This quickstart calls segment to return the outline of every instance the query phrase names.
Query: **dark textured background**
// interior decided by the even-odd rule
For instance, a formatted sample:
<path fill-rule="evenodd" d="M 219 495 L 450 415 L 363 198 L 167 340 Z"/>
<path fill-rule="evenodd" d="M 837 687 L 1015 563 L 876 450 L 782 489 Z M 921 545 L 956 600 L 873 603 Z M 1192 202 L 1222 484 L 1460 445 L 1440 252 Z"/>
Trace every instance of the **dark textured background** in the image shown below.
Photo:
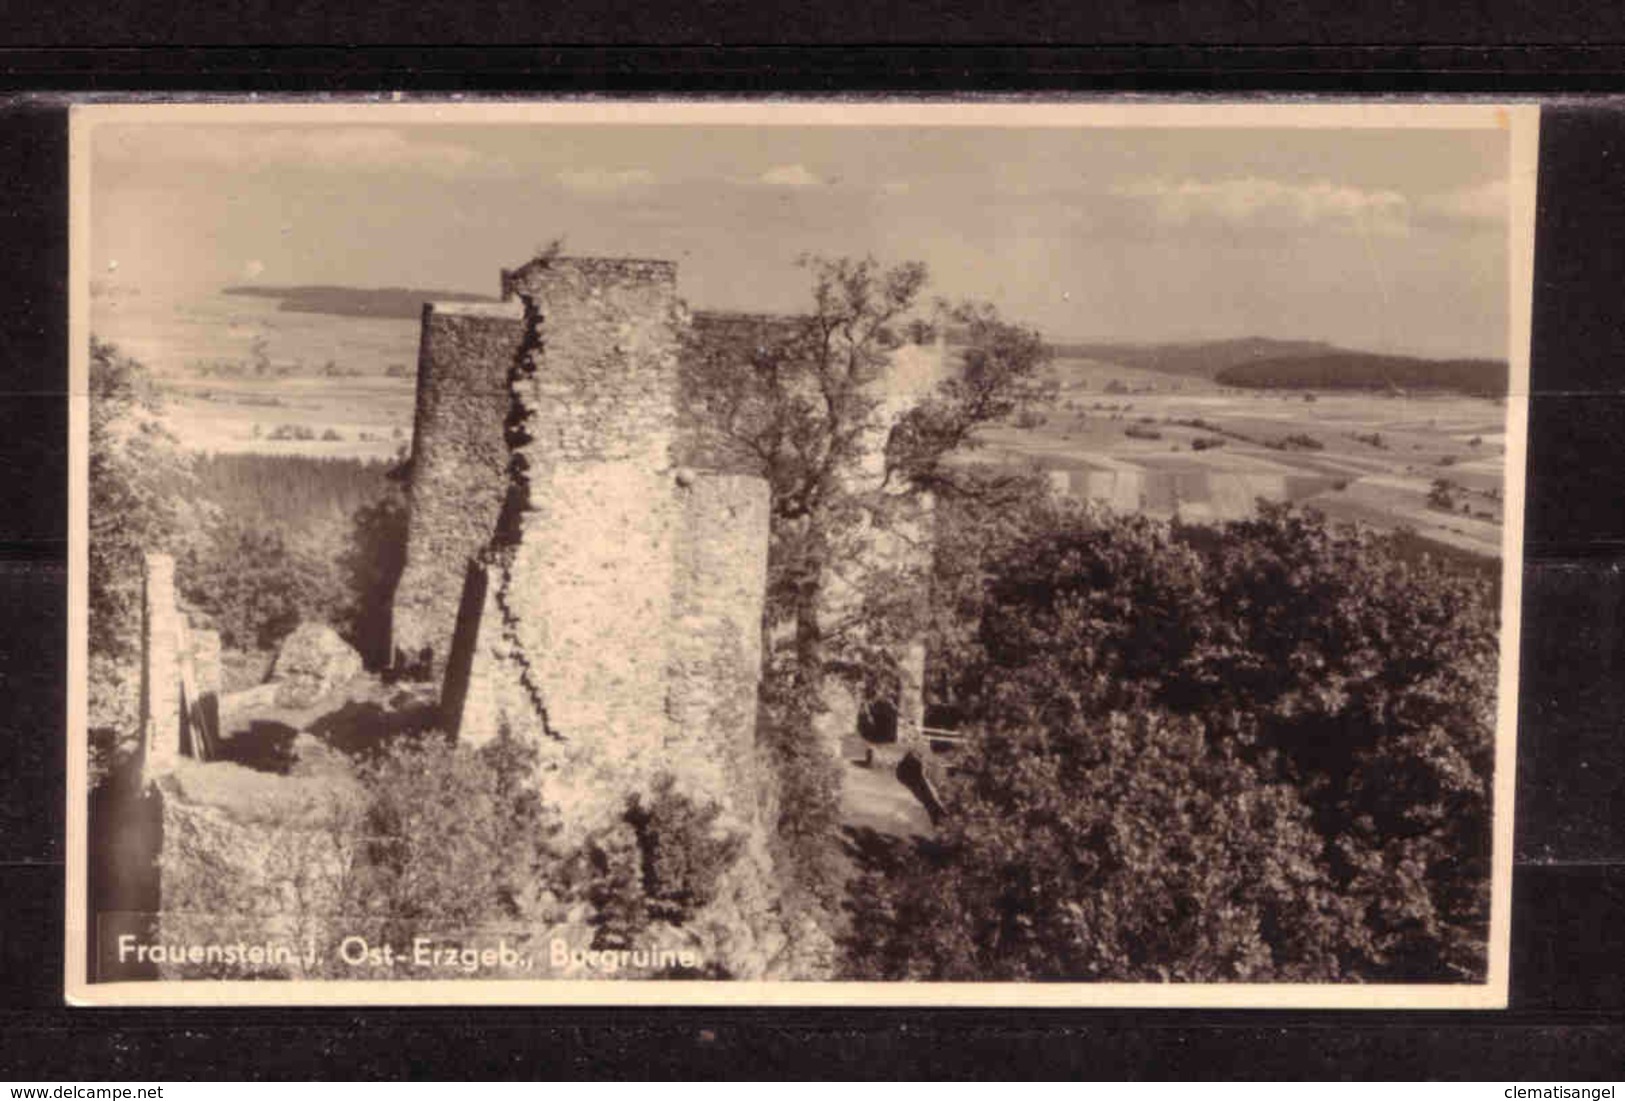
<path fill-rule="evenodd" d="M 0 720 L 0 1080 L 290 1077 L 975 1076 L 1589 1079 L 1625 1077 L 1625 591 L 1625 103 L 1574 103 L 1549 110 L 1542 121 L 1513 937 L 1513 1008 L 1474 1014 L 1060 1011 L 836 1011 L 527 1009 L 90 1011 L 61 1006 L 66 438 L 66 135 L 61 110 L 35 97 L 0 110 L 0 427 Z M 1034 89 L 1562 89 L 1625 88 L 1625 50 L 1592 46 L 1552 9 L 1556 34 L 1482 35 L 1484 44 L 1543 36 L 1541 49 L 1451 46 L 1474 13 L 1449 4 L 1387 6 L 1383 27 L 1436 48 L 1260 47 L 1292 39 L 1279 12 L 1244 4 L 1193 40 L 1244 42 L 1246 49 L 722 51 L 190 50 L 101 51 L 0 49 L 0 89 L 257 88 L 263 91 L 390 87 L 746 90 L 807 88 Z M 60 46 L 74 38 L 74 3 L 0 16 L 0 43 Z M 116 5 L 83 25 L 82 41 L 157 42 L 176 27 L 121 25 Z M 240 6 L 192 9 L 195 41 L 242 42 L 242 26 L 215 18 Z M 1124 15 L 1108 42 L 1157 41 L 1153 16 Z M 977 41 L 990 19 L 946 24 L 939 41 Z M 400 41 L 434 40 L 433 4 Z M 1585 12 L 1622 25 L 1601 30 L 1625 41 L 1625 15 Z M 1334 21 L 1319 40 L 1355 37 Z"/>

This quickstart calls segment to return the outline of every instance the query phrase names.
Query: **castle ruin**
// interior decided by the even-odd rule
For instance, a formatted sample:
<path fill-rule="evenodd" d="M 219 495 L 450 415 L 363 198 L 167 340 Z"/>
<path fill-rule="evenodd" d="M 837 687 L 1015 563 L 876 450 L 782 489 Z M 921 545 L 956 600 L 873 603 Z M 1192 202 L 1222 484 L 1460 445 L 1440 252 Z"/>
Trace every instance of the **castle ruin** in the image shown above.
<path fill-rule="evenodd" d="M 771 517 L 769 484 L 725 457 L 696 422 L 682 383 L 685 338 L 703 326 L 727 340 L 750 340 L 792 319 L 689 314 L 677 296 L 675 264 L 658 260 L 546 257 L 502 274 L 502 303 L 425 305 L 421 335 L 405 561 L 393 602 L 392 649 L 395 673 L 438 684 L 441 725 L 473 747 L 515 737 L 539 750 L 534 786 L 557 815 L 559 852 L 581 851 L 626 825 L 628 811 L 664 791 L 717 811 L 711 830 L 736 841 L 709 903 L 686 927 L 646 935 L 704 947 L 707 958 L 740 979 L 805 974 L 820 933 L 784 928 L 769 848 L 779 791 L 757 734 Z M 261 773 L 217 757 L 218 639 L 190 629 L 174 601 L 172 561 L 156 555 L 148 561 L 142 705 L 145 781 L 162 795 L 161 932 L 180 936 L 231 913 L 244 928 L 279 928 L 334 903 L 349 860 L 332 822 L 354 802 L 353 781 L 318 755 L 287 776 Z M 913 509 L 894 529 L 877 523 L 861 533 L 862 559 L 840 564 L 824 597 L 831 620 L 854 608 L 864 570 L 916 559 L 927 545 L 928 510 Z M 856 489 L 883 495 L 881 465 L 889 424 L 936 382 L 942 350 L 905 346 L 893 355 L 896 386 L 882 398 Z M 834 756 L 858 733 L 863 700 L 833 676 L 817 722 L 821 743 Z M 895 726 L 918 727 L 923 644 L 908 639 L 892 655 L 903 681 L 893 710 Z M 590 942 L 592 915 L 570 911 L 553 930 L 572 942 Z"/>
<path fill-rule="evenodd" d="M 478 554 L 464 558 L 465 581 L 446 669 L 442 709 L 458 739 L 477 746 L 510 732 L 542 745 L 549 802 L 568 808 L 566 830 L 587 832 L 609 820 L 660 774 L 679 778 L 692 798 L 721 805 L 756 834 L 755 714 L 768 537 L 768 487 L 758 478 L 680 466 L 678 362 L 682 309 L 676 295 L 676 266 L 658 261 L 560 258 L 532 263 L 504 276 L 504 290 L 522 303 L 521 336 L 506 372 L 511 397 L 503 424 L 509 459 L 499 511 Z M 422 479 L 429 500 L 439 491 L 426 470 Z M 414 509 L 420 478 L 414 470 Z"/>
<path fill-rule="evenodd" d="M 663 261 L 556 257 L 503 272 L 501 304 L 427 304 L 423 309 L 405 566 L 393 601 L 392 648 L 396 670 L 444 680 L 446 721 L 465 741 L 486 741 L 504 726 L 562 736 L 574 747 L 595 742 L 625 763 L 687 751 L 736 761 L 750 758 L 768 537 L 767 486 L 712 447 L 683 399 L 680 363 L 690 332 L 741 343 L 795 319 L 687 312 L 676 296 L 676 266 Z M 945 354 L 939 344 L 896 348 L 854 489 L 879 493 L 889 426 L 939 383 Z M 864 570 L 915 561 L 927 551 L 928 508 L 886 530 L 868 530 L 862 560 L 841 564 L 831 578 L 824 604 L 831 622 L 852 610 Z M 915 639 L 893 655 L 902 678 L 889 725 L 906 733 L 920 727 L 924 647 Z M 817 726 L 831 753 L 861 725 L 865 705 L 848 686 L 832 682 Z"/>

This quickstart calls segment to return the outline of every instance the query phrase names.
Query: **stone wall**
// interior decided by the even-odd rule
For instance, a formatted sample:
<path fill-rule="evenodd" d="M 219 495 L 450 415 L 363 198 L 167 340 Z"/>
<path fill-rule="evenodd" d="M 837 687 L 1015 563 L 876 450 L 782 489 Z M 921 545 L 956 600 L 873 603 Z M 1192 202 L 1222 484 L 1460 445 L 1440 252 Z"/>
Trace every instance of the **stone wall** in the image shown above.
<path fill-rule="evenodd" d="M 500 611 L 509 591 L 521 594 L 504 611 L 532 621 L 531 632 L 576 653 L 619 644 L 606 616 L 622 624 L 659 618 L 652 604 L 670 585 L 664 550 L 681 513 L 662 472 L 674 465 L 743 474 L 742 457 L 707 436 L 705 421 L 682 395 L 682 371 L 711 351 L 772 344 L 792 336 L 796 318 L 732 313 L 685 314 L 674 293 L 675 266 L 661 261 L 567 258 L 503 273 L 504 304 L 427 306 L 423 321 L 406 566 L 394 599 L 393 648 L 397 668 L 447 680 L 449 716 L 458 717 L 475 671 L 471 647 L 462 649 L 463 667 L 446 676 L 460 609 L 468 599 Z M 869 492 L 880 485 L 886 436 L 896 418 L 937 386 L 945 367 L 941 343 L 897 349 L 852 489 Z M 850 612 L 855 589 L 875 570 L 918 565 L 917 541 L 930 525 L 915 519 L 906 532 L 869 531 L 864 560 L 847 562 L 828 590 L 825 614 L 833 620 Z M 652 689 L 651 656 L 628 653 L 623 660 L 566 661 L 550 675 L 576 676 L 581 690 L 615 680 L 617 697 Z M 535 483 L 507 519 L 533 528 L 528 539 L 507 531 L 500 586 L 490 587 L 489 563 L 473 578 L 469 569 L 486 551 L 503 510 L 511 465 L 519 483 Z M 534 563 L 546 559 L 546 573 L 575 593 L 593 577 L 635 578 L 636 586 L 612 585 L 576 612 L 528 591 L 542 575 Z M 918 726 L 924 650 L 912 641 L 894 655 L 907 683 L 898 701 L 900 730 Z M 819 727 L 835 743 L 854 734 L 861 701 L 833 683 Z M 565 717 L 575 690 L 555 694 L 553 723 L 625 722 L 608 703 Z M 638 510 L 602 513 L 593 502 L 639 500 Z M 483 681 L 477 695 L 495 701 L 505 692 Z M 580 469 L 588 462 L 622 462 L 619 471 Z M 522 298 L 531 303 L 537 323 L 527 332 Z"/>
<path fill-rule="evenodd" d="M 677 584 L 669 632 L 666 707 L 670 724 L 663 758 L 678 774 L 701 777 L 704 788 L 720 793 L 719 802 L 750 820 L 764 771 L 755 740 L 771 498 L 765 481 L 750 476 L 684 472 L 677 477 L 681 520 L 675 547 Z"/>
<path fill-rule="evenodd" d="M 463 590 L 442 703 L 461 742 L 477 745 L 516 736 L 541 747 L 537 785 L 562 824 L 555 842 L 566 853 L 627 828 L 627 810 L 666 783 L 694 805 L 719 807 L 715 828 L 741 842 L 712 904 L 688 926 L 650 936 L 702 936 L 713 963 L 745 978 L 764 974 L 785 943 L 773 906 L 775 889 L 759 798 L 767 789 L 756 745 L 756 706 L 768 540 L 768 488 L 761 479 L 679 466 L 679 341 L 687 320 L 676 297 L 674 265 L 659 262 L 554 258 L 505 275 L 505 286 L 524 303 L 525 333 L 511 376 L 508 492 L 494 535 Z"/>
<path fill-rule="evenodd" d="M 392 665 L 436 680 L 443 677 L 469 565 L 487 548 L 506 492 L 509 457 L 504 434 L 510 403 L 509 379 L 524 336 L 523 307 L 518 299 L 500 304 L 426 304 L 420 339 L 406 562 L 393 599 Z M 786 319 L 751 315 L 699 312 L 678 323 L 685 350 L 710 341 L 760 342 L 770 339 Z M 690 467 L 746 473 L 742 459 L 709 441 L 693 412 L 681 403 L 671 445 L 674 460 Z M 573 395 L 564 393 L 552 426 L 585 447 L 592 441 L 564 431 L 563 421 L 574 412 L 587 414 L 579 428 L 597 418 L 592 409 L 575 406 Z M 504 273 L 507 293 L 514 293 L 515 273 Z"/>
<path fill-rule="evenodd" d="M 257 772 L 229 762 L 207 763 L 184 760 L 156 782 L 162 805 L 162 844 L 158 863 L 161 904 L 153 943 L 180 946 L 242 943 L 295 949 L 288 958 L 167 962 L 159 968 L 160 977 L 171 979 L 308 978 L 329 974 L 334 941 L 346 931 L 336 923 L 350 887 L 348 880 L 361 836 L 359 790 L 345 775 L 285 776 Z"/>
<path fill-rule="evenodd" d="M 420 343 L 406 557 L 393 602 L 391 634 L 394 664 L 402 668 L 420 667 L 425 676 L 440 677 L 450 650 L 458 603 L 471 561 L 488 544 L 502 506 L 509 458 L 503 430 L 509 407 L 509 378 L 522 337 L 522 310 L 519 304 L 429 304 L 424 307 Z"/>
<path fill-rule="evenodd" d="M 628 796 L 645 786 L 658 768 L 673 725 L 666 706 L 669 650 L 684 514 L 671 451 L 677 425 L 677 354 L 682 317 L 671 263 L 561 258 L 505 273 L 504 288 L 523 300 L 526 332 L 512 371 L 508 416 L 509 489 L 502 519 L 464 606 L 465 616 L 478 608 L 476 624 L 462 623 L 445 694 L 460 740 L 477 745 L 509 733 L 532 738 L 546 746 L 548 799 L 563 808 L 573 831 L 590 832 L 621 812 Z"/>
<path fill-rule="evenodd" d="M 222 682 L 219 634 L 213 630 L 193 628 L 175 600 L 173 557 L 151 553 L 144 559 L 141 675 L 140 696 L 142 776 L 150 782 L 172 771 L 183 758 L 209 759 L 218 737 L 218 699 Z"/>

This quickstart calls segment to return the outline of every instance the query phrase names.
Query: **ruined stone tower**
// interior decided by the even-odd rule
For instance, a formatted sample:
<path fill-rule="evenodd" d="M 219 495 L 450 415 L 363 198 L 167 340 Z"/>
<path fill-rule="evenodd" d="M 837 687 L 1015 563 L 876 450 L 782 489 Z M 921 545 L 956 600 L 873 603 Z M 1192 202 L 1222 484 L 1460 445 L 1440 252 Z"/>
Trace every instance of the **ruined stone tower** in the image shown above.
<path fill-rule="evenodd" d="M 490 541 L 504 498 L 509 457 L 503 430 L 510 403 L 508 378 L 519 351 L 523 310 L 517 301 L 496 304 L 428 303 L 423 308 L 412 453 L 411 501 L 405 566 L 395 592 L 392 614 L 392 665 L 433 677 L 443 674 L 470 559 Z"/>
<path fill-rule="evenodd" d="M 567 812 L 566 830 L 585 833 L 611 819 L 660 775 L 674 776 L 694 798 L 723 805 L 736 821 L 756 832 L 755 712 L 768 532 L 768 486 L 757 478 L 694 470 L 677 465 L 679 337 L 686 320 L 676 294 L 674 265 L 660 261 L 554 258 L 506 274 L 504 284 L 523 310 L 523 334 L 509 373 L 506 492 L 484 550 L 469 572 L 447 670 L 443 707 L 460 740 L 479 745 L 507 732 L 531 738 L 543 747 L 546 796 Z"/>
<path fill-rule="evenodd" d="M 757 341 L 798 319 L 731 314 L 688 314 L 676 297 L 675 266 L 663 261 L 559 257 L 502 274 L 502 304 L 426 306 L 423 317 L 406 562 L 394 599 L 393 648 L 397 669 L 444 680 L 443 710 L 462 740 L 480 743 L 507 729 L 538 733 L 555 744 L 554 785 L 577 773 L 563 763 L 583 761 L 582 784 L 599 768 L 630 777 L 655 761 L 687 755 L 718 783 L 733 769 L 732 802 L 751 787 L 737 771 L 750 766 L 769 515 L 766 483 L 739 472 L 690 417 L 679 370 L 688 330 L 722 341 Z M 855 490 L 879 490 L 887 432 L 896 418 L 938 383 L 943 361 L 941 346 L 897 348 Z M 918 509 L 868 533 L 863 561 L 843 562 L 826 595 L 829 616 L 847 614 L 868 570 L 916 564 L 929 546 L 929 511 Z M 903 677 L 892 712 L 898 731 L 918 730 L 924 651 L 915 641 L 894 656 Z M 832 754 L 863 722 L 862 701 L 837 683 L 818 724 Z"/>

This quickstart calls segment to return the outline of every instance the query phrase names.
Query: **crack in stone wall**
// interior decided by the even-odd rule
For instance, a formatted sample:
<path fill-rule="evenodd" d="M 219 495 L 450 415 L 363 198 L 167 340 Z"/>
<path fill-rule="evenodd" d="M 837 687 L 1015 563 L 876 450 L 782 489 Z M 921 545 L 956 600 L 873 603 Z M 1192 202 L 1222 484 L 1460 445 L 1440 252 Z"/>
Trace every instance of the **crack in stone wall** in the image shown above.
<path fill-rule="evenodd" d="M 497 612 L 504 644 L 516 669 L 518 684 L 531 706 L 537 727 L 545 737 L 563 741 L 563 735 L 553 729 L 549 721 L 546 701 L 534 667 L 527 655 L 521 638 L 519 615 L 509 598 L 509 586 L 513 583 L 514 571 L 510 568 L 499 568 L 493 603 Z"/>

